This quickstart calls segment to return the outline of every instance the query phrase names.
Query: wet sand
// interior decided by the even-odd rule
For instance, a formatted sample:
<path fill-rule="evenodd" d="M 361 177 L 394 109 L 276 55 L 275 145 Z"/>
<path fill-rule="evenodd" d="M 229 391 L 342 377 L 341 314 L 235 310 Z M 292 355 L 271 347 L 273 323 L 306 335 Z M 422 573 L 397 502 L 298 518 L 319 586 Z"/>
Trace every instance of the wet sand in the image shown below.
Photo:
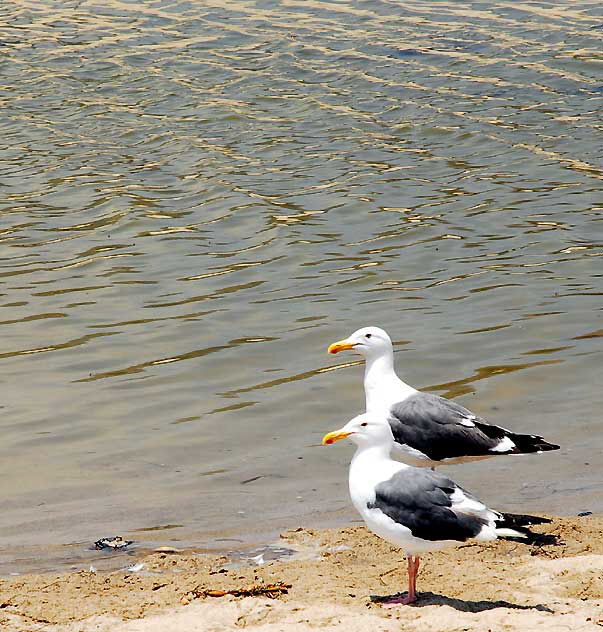
<path fill-rule="evenodd" d="M 419 574 L 419 601 L 413 606 L 386 608 L 370 598 L 392 595 L 406 588 L 405 565 L 402 553 L 367 532 L 363 527 L 323 530 L 298 529 L 281 534 L 279 545 L 296 553 L 280 560 L 238 566 L 226 557 L 210 557 L 190 551 L 155 552 L 137 561 L 145 566 L 136 572 L 132 571 L 26 575 L 0 581 L 0 627 L 7 632 L 166 632 L 240 630 L 293 632 L 317 629 L 338 631 L 385 630 L 445 631 L 468 630 L 600 630 L 603 625 L 603 517 L 590 517 L 554 518 L 552 523 L 532 528 L 539 533 L 556 536 L 557 544 L 527 545 L 506 540 L 484 545 L 469 545 L 427 556 Z"/>

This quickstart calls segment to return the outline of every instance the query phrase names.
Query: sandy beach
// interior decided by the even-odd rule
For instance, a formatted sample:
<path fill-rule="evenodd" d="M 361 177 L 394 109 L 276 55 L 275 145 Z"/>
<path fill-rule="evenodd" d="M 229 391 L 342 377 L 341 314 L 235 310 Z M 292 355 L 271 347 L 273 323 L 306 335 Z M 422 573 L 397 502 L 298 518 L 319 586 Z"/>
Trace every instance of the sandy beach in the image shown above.
<path fill-rule="evenodd" d="M 403 591 L 406 584 L 404 555 L 360 527 L 327 530 L 297 529 L 281 534 L 279 545 L 292 554 L 278 560 L 236 563 L 225 557 L 210 557 L 190 551 L 155 552 L 136 561 L 135 570 L 114 572 L 84 571 L 62 574 L 25 575 L 0 581 L 0 625 L 5 632 L 178 632 L 234 630 L 297 632 L 318 629 L 338 631 L 383 630 L 447 631 L 560 630 L 595 630 L 603 628 L 603 518 L 589 517 L 553 518 L 553 522 L 532 528 L 539 533 L 555 537 L 557 543 L 527 545 L 508 540 L 484 545 L 472 544 L 427 556 L 418 578 L 419 601 L 415 605 L 385 609 L 377 599 Z"/>

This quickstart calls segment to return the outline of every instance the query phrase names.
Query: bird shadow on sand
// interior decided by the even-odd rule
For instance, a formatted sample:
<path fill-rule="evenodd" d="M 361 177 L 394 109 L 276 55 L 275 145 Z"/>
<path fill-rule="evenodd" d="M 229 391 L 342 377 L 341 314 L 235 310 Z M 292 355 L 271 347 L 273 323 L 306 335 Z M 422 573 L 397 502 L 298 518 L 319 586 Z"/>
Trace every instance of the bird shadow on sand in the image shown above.
<path fill-rule="evenodd" d="M 461 612 L 481 612 L 501 608 L 520 610 L 532 610 L 551 613 L 555 612 L 543 604 L 533 605 L 534 606 L 516 604 L 501 600 L 491 601 L 487 600 L 473 601 L 454 598 L 429 592 L 423 592 L 418 595 L 418 600 L 410 606 L 414 607 L 419 607 L 435 605 L 444 605 L 449 606 Z M 382 603 L 406 593 L 401 593 L 397 595 L 379 596 L 372 595 L 370 599 L 372 603 Z"/>

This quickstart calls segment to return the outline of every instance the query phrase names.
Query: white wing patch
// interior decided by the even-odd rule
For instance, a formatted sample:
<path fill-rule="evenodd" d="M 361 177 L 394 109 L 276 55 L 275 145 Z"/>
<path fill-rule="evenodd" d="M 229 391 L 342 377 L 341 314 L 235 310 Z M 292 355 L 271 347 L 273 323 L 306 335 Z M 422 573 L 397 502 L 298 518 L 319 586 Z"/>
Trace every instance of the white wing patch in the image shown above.
<path fill-rule="evenodd" d="M 485 511 L 489 511 L 485 505 L 476 499 L 467 497 L 462 489 L 455 487 L 453 492 L 450 496 L 453 510 L 474 515 L 480 515 Z"/>
<path fill-rule="evenodd" d="M 491 452 L 507 452 L 511 450 L 517 446 L 508 436 L 505 436 L 497 445 L 490 449 Z"/>
<path fill-rule="evenodd" d="M 477 419 L 478 418 L 474 415 L 470 415 L 462 418 L 460 422 L 462 426 L 471 427 L 475 427 L 475 424 L 473 420 Z"/>
<path fill-rule="evenodd" d="M 467 496 L 461 488 L 455 487 L 453 493 L 449 496 L 452 503 L 451 510 L 457 514 L 461 514 L 472 515 L 484 519 L 488 521 L 490 530 L 494 528 L 494 520 L 500 515 L 490 509 L 478 500 Z"/>

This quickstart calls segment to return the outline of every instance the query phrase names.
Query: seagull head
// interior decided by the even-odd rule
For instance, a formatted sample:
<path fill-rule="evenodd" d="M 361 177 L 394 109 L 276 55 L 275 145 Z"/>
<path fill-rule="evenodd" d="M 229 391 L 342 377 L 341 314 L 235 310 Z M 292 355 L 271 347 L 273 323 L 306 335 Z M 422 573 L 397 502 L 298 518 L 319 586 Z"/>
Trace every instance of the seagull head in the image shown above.
<path fill-rule="evenodd" d="M 342 351 L 351 350 L 362 355 L 366 358 L 381 356 L 392 351 L 392 342 L 388 334 L 381 328 L 371 326 L 359 329 L 352 334 L 347 338 L 329 345 L 328 353 L 335 354 Z"/>
<path fill-rule="evenodd" d="M 389 424 L 373 415 L 365 413 L 355 417 L 340 429 L 329 433 L 324 436 L 322 440 L 322 445 L 331 445 L 336 442 L 343 439 L 348 438 L 359 446 L 384 445 L 393 444 L 393 436 Z"/>

